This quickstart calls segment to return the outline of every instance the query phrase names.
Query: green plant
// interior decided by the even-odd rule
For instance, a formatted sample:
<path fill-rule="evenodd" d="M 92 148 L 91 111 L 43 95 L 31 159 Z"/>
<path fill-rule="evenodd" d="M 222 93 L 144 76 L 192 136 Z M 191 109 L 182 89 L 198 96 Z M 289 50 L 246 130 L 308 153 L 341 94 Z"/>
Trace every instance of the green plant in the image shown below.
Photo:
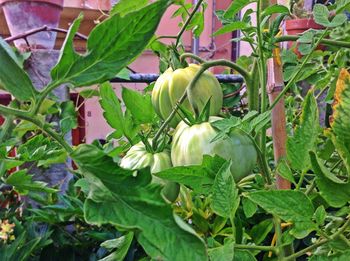
<path fill-rule="evenodd" d="M 166 119 L 170 114 L 174 106 L 186 89 L 187 86 L 191 81 L 200 67 L 194 63 L 185 68 L 180 68 L 174 71 L 170 68 L 162 74 L 156 82 L 152 92 L 152 103 L 157 113 L 162 119 Z M 185 100 L 182 105 L 185 109 L 195 111 L 201 111 L 204 107 L 209 98 L 211 99 L 210 104 L 210 115 L 217 115 L 221 110 L 223 99 L 223 95 L 222 90 L 218 81 L 210 72 L 206 72 L 198 79 L 192 97 L 192 103 L 190 104 L 188 100 Z M 170 125 L 175 128 L 182 118 L 178 115 L 173 118 Z"/>
<path fill-rule="evenodd" d="M 163 37 L 154 37 L 157 25 L 170 2 L 161 0 L 149 4 L 145 0 L 136 8 L 127 1 L 121 1 L 113 10 L 110 17 L 98 25 L 89 36 L 87 54 L 81 55 L 73 50 L 73 39 L 81 21 L 81 16 L 72 24 L 57 64 L 52 70 L 52 81 L 41 91 L 36 91 L 15 54 L 4 41 L 0 39 L 0 83 L 16 99 L 8 106 L 0 106 L 0 113 L 7 119 L 0 132 L 0 172 L 3 183 L 10 191 L 26 195 L 40 204 L 40 208 L 27 208 L 22 221 L 24 225 L 29 219 L 46 224 L 50 229 L 43 242 L 28 250 L 10 242 L 2 245 L 3 249 L 19 249 L 18 255 L 45 256 L 48 252 L 63 255 L 66 249 L 76 257 L 82 249 L 84 258 L 123 259 L 137 249 L 134 259 L 179 260 L 266 260 L 270 259 L 291 260 L 308 255 L 310 260 L 348 257 L 350 236 L 349 185 L 349 105 L 350 79 L 347 62 L 341 59 L 342 50 L 321 54 L 314 51 L 320 43 L 345 48 L 350 48 L 348 41 L 330 38 L 332 29 L 348 22 L 342 13 L 349 5 L 349 1 L 339 1 L 335 7 L 336 15 L 330 19 L 328 7 L 316 5 L 314 9 L 314 20 L 326 28 L 318 32 L 308 32 L 300 36 L 278 36 L 280 24 L 290 11 L 280 4 L 267 6 L 266 1 L 257 0 L 257 11 L 249 10 L 239 21 L 235 15 L 252 1 L 233 1 L 229 8 L 219 14 L 224 24 L 214 35 L 240 30 L 243 36 L 238 40 L 246 41 L 251 45 L 253 52 L 250 58 L 241 58 L 237 64 L 226 60 L 207 61 L 185 52 L 180 40 L 185 30 L 194 30 L 202 25 L 202 12 L 196 13 L 203 4 L 203 0 L 198 1 L 190 14 L 184 1 L 176 1 L 185 20 L 177 36 L 165 36 L 177 40 L 168 47 L 158 41 Z M 178 127 L 186 129 L 205 125 L 205 135 L 215 133 L 209 139 L 223 140 L 234 133 L 244 134 L 244 140 L 254 145 L 257 155 L 257 166 L 243 178 L 235 180 L 231 173 L 231 162 L 217 156 L 203 155 L 203 159 L 196 165 L 170 167 L 153 174 L 149 166 L 134 171 L 120 167 L 121 158 L 136 144 L 143 140 L 144 154 L 160 152 L 178 137 L 168 125 L 178 113 L 191 127 L 182 122 Z M 151 85 L 142 93 L 123 88 L 120 101 L 107 81 L 134 60 L 148 46 L 161 57 L 163 68 L 186 66 L 185 58 L 194 58 L 200 63 L 199 68 L 175 104 L 168 117 L 162 120 L 158 118 L 149 93 Z M 99 84 L 100 103 L 106 120 L 115 131 L 108 136 L 106 144 L 83 144 L 74 149 L 65 141 L 64 134 L 75 126 L 74 111 L 69 104 L 58 104 L 48 95 L 64 82 L 73 88 Z M 245 82 L 249 112 L 238 116 L 226 114 L 223 119 L 208 125 L 210 101 L 208 96 L 203 111 L 197 108 L 194 95 L 197 81 L 212 66 L 225 66 L 241 74 Z M 45 166 L 71 158 L 79 169 L 71 171 L 76 177 L 72 191 L 62 197 L 57 194 L 57 189 L 31 179 L 29 167 L 9 175 L 8 170 L 28 163 Z M 301 100 L 300 109 L 289 118 L 290 132 L 286 142 L 287 148 L 285 157 L 274 163 L 270 141 L 266 134 L 271 124 L 271 114 L 285 95 Z M 328 92 L 329 102 L 334 102 L 330 128 L 322 129 L 319 125 L 319 115 L 314 89 L 310 90 L 305 97 L 293 92 L 297 90 L 296 84 L 303 79 L 310 79 L 318 73 L 329 73 L 331 79 L 336 79 L 334 86 L 325 83 L 321 89 Z M 282 53 L 285 70 L 285 87 L 268 103 L 268 65 L 272 58 L 278 61 L 278 42 L 298 40 L 306 55 L 299 60 L 289 52 Z M 174 204 L 165 201 L 162 194 L 166 182 L 177 182 L 181 187 L 179 196 Z M 1 211 L 1 219 L 13 221 L 17 216 L 18 202 L 12 202 L 12 206 Z M 66 113 L 61 113 L 60 130 L 45 120 L 47 116 L 58 114 L 59 108 Z M 290 190 L 275 190 L 280 179 L 292 185 Z M 180 105 L 188 98 L 193 112 Z M 21 152 L 11 157 L 8 153 L 14 148 Z M 256 15 L 257 27 L 252 24 L 250 15 Z M 66 230 L 67 223 L 76 227 L 73 231 Z M 163 180 L 158 183 L 152 182 L 153 176 Z M 58 238 L 58 244 L 52 245 L 50 240 Z M 287 74 L 288 66 L 294 66 Z M 247 155 L 240 155 L 246 161 Z"/>

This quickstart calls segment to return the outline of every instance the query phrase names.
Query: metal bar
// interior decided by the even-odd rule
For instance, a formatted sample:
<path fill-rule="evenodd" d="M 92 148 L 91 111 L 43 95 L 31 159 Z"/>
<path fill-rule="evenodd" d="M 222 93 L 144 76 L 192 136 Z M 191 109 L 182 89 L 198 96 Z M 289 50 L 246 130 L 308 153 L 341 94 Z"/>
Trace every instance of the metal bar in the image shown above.
<path fill-rule="evenodd" d="M 134 74 L 133 73 L 129 75 L 129 79 L 118 78 L 118 77 L 111 79 L 110 82 L 115 83 L 149 83 L 154 82 L 158 79 L 159 75 L 160 74 L 144 74 L 140 73 Z M 216 77 L 220 83 L 241 83 L 244 81 L 243 80 L 242 76 L 233 74 L 217 74 Z"/>

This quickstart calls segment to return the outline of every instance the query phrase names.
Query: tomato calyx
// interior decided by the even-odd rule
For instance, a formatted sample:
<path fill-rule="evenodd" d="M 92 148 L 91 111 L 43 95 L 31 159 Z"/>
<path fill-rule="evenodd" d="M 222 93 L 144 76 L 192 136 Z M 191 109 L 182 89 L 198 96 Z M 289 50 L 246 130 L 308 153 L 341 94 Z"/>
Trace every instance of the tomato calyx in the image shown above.
<path fill-rule="evenodd" d="M 198 124 L 209 121 L 210 113 L 210 109 L 211 97 L 210 97 L 203 108 L 199 115 L 193 115 L 191 111 L 180 105 L 178 113 L 181 118 L 188 126 L 192 126 L 196 124 Z"/>

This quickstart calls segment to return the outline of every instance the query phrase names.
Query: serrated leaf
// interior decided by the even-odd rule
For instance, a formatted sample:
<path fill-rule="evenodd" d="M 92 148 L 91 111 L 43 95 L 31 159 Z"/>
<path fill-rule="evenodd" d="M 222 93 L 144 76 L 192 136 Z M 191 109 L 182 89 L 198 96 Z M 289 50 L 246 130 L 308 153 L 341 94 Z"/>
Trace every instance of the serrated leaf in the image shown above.
<path fill-rule="evenodd" d="M 15 191 L 16 191 L 20 194 L 24 195 L 28 194 L 29 191 L 36 191 L 41 192 L 54 193 L 58 191 L 58 190 L 49 187 L 48 188 L 46 183 L 37 181 L 33 181 L 31 175 L 27 174 L 26 170 L 21 170 L 11 174 L 5 181 L 5 183 L 13 186 Z"/>
<path fill-rule="evenodd" d="M 119 0 L 117 4 L 115 4 L 110 12 L 110 15 L 113 15 L 118 13 L 122 16 L 126 15 L 126 14 L 140 9 L 146 6 L 149 2 L 149 0 L 132 0 L 134 1 L 126 0 Z"/>
<path fill-rule="evenodd" d="M 172 260 L 175 255 L 180 260 L 208 260 L 204 243 L 193 231 L 187 224 L 183 223 L 180 226 L 174 217 L 172 207 L 164 201 L 161 195 L 162 186 L 155 184 L 150 184 L 151 180 L 151 175 L 149 170 L 139 171 L 138 175 L 135 176 L 132 171 L 122 169 L 109 157 L 105 155 L 103 151 L 92 145 L 80 145 L 71 155 L 72 158 L 79 167 L 81 172 L 90 184 L 90 192 L 84 206 L 84 214 L 85 218 L 88 223 L 97 225 L 108 224 L 115 225 L 126 230 L 137 231 L 137 239 L 147 254 L 153 259 Z"/>
<path fill-rule="evenodd" d="M 228 8 L 224 14 L 224 18 L 232 18 L 241 10 L 251 2 L 250 0 L 235 0 L 234 2 L 233 0 L 231 4 Z"/>
<path fill-rule="evenodd" d="M 99 99 L 100 104 L 103 109 L 104 110 L 103 115 L 107 122 L 112 128 L 116 130 L 115 134 L 114 135 L 115 138 L 120 138 L 125 132 L 125 122 L 124 117 L 119 100 L 114 91 L 110 83 L 103 83 L 105 84 L 101 84 L 100 89 L 100 101 Z"/>
<path fill-rule="evenodd" d="M 248 24 L 244 22 L 240 21 L 234 21 L 236 22 L 232 22 L 229 24 L 225 25 L 219 29 L 214 33 L 213 32 L 213 36 L 216 36 L 221 35 L 226 33 L 230 33 L 235 31 L 244 29 L 248 28 Z"/>
<path fill-rule="evenodd" d="M 234 257 L 233 261 L 255 261 L 257 260 L 251 252 L 246 250 L 235 249 L 234 253 Z"/>
<path fill-rule="evenodd" d="M 196 193 L 203 194 L 209 194 L 214 181 L 216 175 L 224 163 L 226 161 L 218 156 L 212 157 L 204 154 L 202 165 L 195 166 L 189 166 L 175 167 L 168 169 L 162 171 L 155 174 L 154 175 L 166 180 L 173 181 L 187 186 L 193 189 Z"/>
<path fill-rule="evenodd" d="M 136 91 L 123 87 L 122 90 L 122 97 L 125 104 L 127 108 L 131 113 L 135 119 L 141 123 L 152 123 L 154 120 L 156 115 L 151 101 L 151 96 L 148 94 L 143 95 Z"/>
<path fill-rule="evenodd" d="M 34 87 L 28 75 L 22 68 L 21 64 L 20 64 L 16 55 L 13 51 L 11 47 L 0 37 L 0 62 L 1 60 L 0 69 L 0 88 L 2 87 L 10 93 L 20 101 L 24 101 L 35 100 L 38 93 Z"/>
<path fill-rule="evenodd" d="M 136 57 L 141 53 L 148 44 L 149 40 L 152 38 L 162 16 L 168 5 L 168 0 L 160 0 L 140 9 L 122 16 L 118 12 L 96 26 L 90 34 L 87 43 L 87 49 L 86 53 L 82 55 L 75 52 L 73 45 L 73 39 L 79 27 L 82 20 L 82 16 L 75 20 L 70 28 L 66 39 L 62 49 L 58 64 L 52 69 L 51 74 L 53 81 L 61 81 L 69 83 L 76 87 L 87 86 L 104 82 L 114 77 L 118 72 L 124 68 Z"/>
<path fill-rule="evenodd" d="M 294 184 L 296 184 L 295 179 L 291 170 L 289 167 L 288 163 L 287 163 L 286 159 L 282 158 L 283 159 L 280 159 L 276 168 L 276 171 L 280 176 Z"/>
<path fill-rule="evenodd" d="M 343 160 L 346 166 L 347 170 L 350 176 L 350 112 L 350 74 L 345 68 L 340 71 L 339 77 L 337 81 L 336 88 L 334 96 L 334 102 L 332 106 L 333 112 L 331 119 L 331 125 L 332 131 L 335 135 L 331 135 L 333 143 L 337 150 L 340 156 Z"/>
<path fill-rule="evenodd" d="M 292 168 L 296 170 L 303 171 L 310 169 L 310 160 L 308 155 L 309 151 L 316 149 L 316 144 L 317 138 L 319 131 L 319 119 L 317 103 L 312 91 L 309 91 L 303 102 L 303 107 L 299 126 L 296 127 L 295 131 L 294 136 L 288 137 L 287 144 L 287 157 L 290 164 Z"/>
<path fill-rule="evenodd" d="M 276 5 L 272 5 L 265 8 L 262 13 L 262 17 L 271 15 L 276 13 L 283 14 L 289 14 L 289 10 L 286 6 L 282 5 L 274 4 Z"/>
<path fill-rule="evenodd" d="M 212 187 L 212 197 L 211 206 L 214 212 L 219 215 L 223 217 L 228 218 L 233 217 L 238 207 L 240 199 L 238 195 L 238 190 L 237 188 L 230 170 L 231 163 L 230 161 L 224 163 L 219 171 L 216 176 L 214 183 Z"/>
<path fill-rule="evenodd" d="M 313 15 L 316 23 L 322 25 L 326 27 L 336 27 L 340 26 L 347 21 L 347 16 L 344 14 L 337 14 L 336 17 L 335 15 L 331 21 L 329 21 L 330 13 L 328 9 L 325 5 L 321 4 L 315 4 L 313 10 Z"/>
<path fill-rule="evenodd" d="M 130 246 L 134 237 L 134 232 L 130 232 L 125 235 L 126 236 L 118 237 L 120 238 L 104 241 L 101 245 L 101 246 L 110 250 L 114 249 L 118 249 L 111 254 L 104 258 L 99 260 L 100 261 L 106 261 L 123 260 L 127 254 Z"/>
<path fill-rule="evenodd" d="M 286 222 L 290 222 L 293 224 L 293 228 L 291 230 L 291 234 L 296 237 L 300 239 L 306 237 L 309 233 L 315 229 L 315 225 L 312 221 L 314 210 L 313 206 L 309 198 L 303 193 L 299 191 L 285 190 L 275 190 L 271 191 L 262 191 L 247 193 L 246 196 L 251 200 L 260 206 L 266 211 L 270 213 L 279 217 Z"/>
<path fill-rule="evenodd" d="M 310 152 L 310 156 L 313 170 L 317 177 L 316 179 L 316 183 L 319 190 L 320 195 L 324 198 L 329 205 L 333 207 L 343 207 L 346 203 L 350 201 L 350 183 L 345 183 L 339 179 L 328 170 L 322 163 L 318 158 L 314 152 Z"/>

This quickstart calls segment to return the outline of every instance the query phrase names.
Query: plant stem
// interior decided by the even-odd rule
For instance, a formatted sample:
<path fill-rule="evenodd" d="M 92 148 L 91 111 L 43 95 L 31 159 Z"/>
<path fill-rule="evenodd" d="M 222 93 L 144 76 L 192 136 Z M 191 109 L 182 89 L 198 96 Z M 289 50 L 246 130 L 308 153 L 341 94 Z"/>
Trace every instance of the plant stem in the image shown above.
<path fill-rule="evenodd" d="M 271 251 L 276 252 L 276 247 L 270 246 L 264 246 L 252 245 L 236 244 L 235 244 L 234 248 L 237 249 L 248 250 L 252 250 L 267 251 Z"/>
<path fill-rule="evenodd" d="M 282 240 L 282 232 L 280 219 L 276 216 L 273 217 L 274 222 L 276 237 L 277 238 L 276 242 L 276 246 L 278 250 L 277 254 L 278 258 L 278 260 L 283 260 L 284 256 L 284 250 L 283 248 L 281 238 Z"/>
<path fill-rule="evenodd" d="M 317 47 L 325 36 L 327 33 L 328 31 L 327 28 L 317 41 L 310 52 L 305 58 L 300 67 L 293 75 L 286 85 L 285 87 L 276 98 L 272 104 L 270 105 L 269 110 L 272 110 L 274 107 L 285 94 L 296 80 L 304 68 L 304 67 L 311 57 L 313 52 Z"/>
<path fill-rule="evenodd" d="M 313 190 L 316 186 L 315 178 L 314 180 L 313 178 L 312 182 L 306 191 L 305 194 L 306 195 L 308 196 Z"/>
<path fill-rule="evenodd" d="M 3 125 L 3 129 L 1 133 L 0 134 L 0 144 L 1 144 L 9 137 L 10 133 L 13 129 L 15 125 L 14 126 L 14 121 L 15 117 L 12 115 L 10 115 L 6 117 L 6 120 L 4 124 Z"/>
<path fill-rule="evenodd" d="M 180 60 L 181 64 L 186 58 L 192 58 L 194 60 L 198 61 L 200 63 L 204 63 L 207 61 L 198 56 L 194 54 L 190 53 L 184 53 L 180 56 Z"/>
<path fill-rule="evenodd" d="M 339 41 L 327 39 L 323 39 L 319 42 L 322 44 L 326 45 L 339 47 L 350 48 L 350 42 L 343 41 Z M 300 37 L 301 36 L 297 36 L 288 35 L 284 36 L 276 37 L 275 42 L 277 43 L 287 41 L 297 41 Z"/>
<path fill-rule="evenodd" d="M 180 40 L 181 36 L 182 36 L 186 29 L 193 17 L 196 13 L 201 5 L 203 1 L 204 0 L 199 0 L 195 6 L 191 13 L 185 22 L 177 36 L 177 37 L 176 41 L 175 46 L 178 47 Z"/>
<path fill-rule="evenodd" d="M 38 99 L 35 105 L 30 112 L 32 116 L 36 115 L 38 112 L 42 104 L 45 99 L 52 91 L 64 83 L 61 81 L 55 81 L 57 82 L 53 82 L 48 85 L 41 91 Z"/>
<path fill-rule="evenodd" d="M 3 106 L 0 106 L 0 111 L 3 115 L 7 115 L 11 117 L 19 118 L 19 119 L 28 121 L 34 124 L 44 131 L 45 132 L 55 140 L 70 154 L 73 150 L 71 147 L 58 133 L 51 129 L 51 127 L 47 124 L 42 122 L 38 119 L 27 112 L 14 109 Z M 38 104 L 35 105 L 38 106 Z"/>
<path fill-rule="evenodd" d="M 310 246 L 299 251 L 294 254 L 289 256 L 284 259 L 284 261 L 287 261 L 292 260 L 305 254 L 320 246 L 329 242 L 341 236 L 345 231 L 350 224 L 350 218 L 348 215 L 347 219 L 348 218 L 347 220 L 339 230 L 327 239 L 323 239 Z"/>
<path fill-rule="evenodd" d="M 305 177 L 306 172 L 304 171 L 303 170 L 300 176 L 300 178 L 296 186 L 296 190 L 300 190 L 302 183 Z"/>

